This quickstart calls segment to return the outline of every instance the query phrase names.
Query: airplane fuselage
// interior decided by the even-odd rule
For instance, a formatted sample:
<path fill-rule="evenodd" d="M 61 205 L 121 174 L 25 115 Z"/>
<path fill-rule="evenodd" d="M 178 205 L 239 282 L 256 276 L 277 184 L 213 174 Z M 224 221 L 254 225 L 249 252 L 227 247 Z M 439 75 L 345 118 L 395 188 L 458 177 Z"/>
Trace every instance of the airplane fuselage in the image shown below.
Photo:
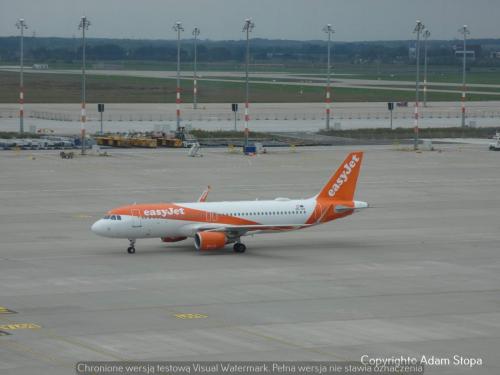
<path fill-rule="evenodd" d="M 236 225 L 246 225 L 279 226 L 275 229 L 264 228 L 258 232 L 272 232 L 299 229 L 333 220 L 355 210 L 367 207 L 367 203 L 358 201 L 353 202 L 352 210 L 335 210 L 336 205 L 323 207 L 314 198 L 302 200 L 291 200 L 285 199 L 254 201 L 211 202 L 179 203 L 162 203 L 125 206 L 120 208 L 109 211 L 105 218 L 98 220 L 92 227 L 92 231 L 102 236 L 114 238 L 125 238 L 129 239 L 179 237 L 193 237 L 197 230 L 197 226 L 202 224 L 209 228 L 213 223 L 214 227 L 221 224 Z M 328 213 L 329 220 L 323 220 Z"/>

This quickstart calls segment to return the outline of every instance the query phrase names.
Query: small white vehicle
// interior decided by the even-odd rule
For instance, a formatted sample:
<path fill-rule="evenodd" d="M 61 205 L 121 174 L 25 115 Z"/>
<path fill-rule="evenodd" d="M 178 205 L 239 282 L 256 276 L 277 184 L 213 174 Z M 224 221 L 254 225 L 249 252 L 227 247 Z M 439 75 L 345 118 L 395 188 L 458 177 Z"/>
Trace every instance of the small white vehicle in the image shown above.
<path fill-rule="evenodd" d="M 494 151 L 500 151 L 500 132 L 497 132 L 494 138 L 492 139 L 496 142 L 490 143 L 489 148 L 489 150 Z"/>

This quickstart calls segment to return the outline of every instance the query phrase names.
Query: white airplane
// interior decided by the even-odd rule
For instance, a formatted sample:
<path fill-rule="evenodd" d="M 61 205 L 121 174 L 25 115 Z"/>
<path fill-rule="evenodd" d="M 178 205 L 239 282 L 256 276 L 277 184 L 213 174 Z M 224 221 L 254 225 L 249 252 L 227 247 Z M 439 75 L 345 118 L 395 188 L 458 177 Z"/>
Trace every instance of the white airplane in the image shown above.
<path fill-rule="evenodd" d="M 202 251 L 221 249 L 227 244 L 234 243 L 233 250 L 238 253 L 245 253 L 246 247 L 241 241 L 241 237 L 252 234 L 281 232 L 302 229 L 345 217 L 360 209 L 367 208 L 369 203 L 353 200 L 363 156 L 363 152 L 354 152 L 349 154 L 342 164 L 318 194 L 308 199 L 293 200 L 286 198 L 278 198 L 274 200 L 254 201 L 206 202 L 210 186 L 200 197 L 197 203 L 173 203 L 135 204 L 112 209 L 104 217 L 93 224 L 91 228 L 92 232 L 105 237 L 128 239 L 130 244 L 127 250 L 130 254 L 135 253 L 135 243 L 137 239 L 148 238 L 160 238 L 164 242 L 176 242 L 184 240 L 189 237 L 194 238 L 195 248 Z"/>

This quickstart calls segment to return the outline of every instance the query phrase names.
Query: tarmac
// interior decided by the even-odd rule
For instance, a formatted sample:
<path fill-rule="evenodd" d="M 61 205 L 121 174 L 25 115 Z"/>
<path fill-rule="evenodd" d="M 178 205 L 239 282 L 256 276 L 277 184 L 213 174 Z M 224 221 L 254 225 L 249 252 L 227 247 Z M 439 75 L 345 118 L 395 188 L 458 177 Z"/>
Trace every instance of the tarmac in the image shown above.
<path fill-rule="evenodd" d="M 86 360 L 358 360 L 362 357 L 429 356 L 452 359 L 451 365 L 426 366 L 426 374 L 500 374 L 500 255 L 499 251 L 500 215 L 500 178 L 498 171 L 500 155 L 478 145 L 446 145 L 440 151 L 416 153 L 379 146 L 359 147 L 366 152 L 356 198 L 371 203 L 371 208 L 340 221 L 300 231 L 247 237 L 247 253 L 235 254 L 231 248 L 208 253 L 197 253 L 191 240 L 174 244 L 162 244 L 159 239 L 138 241 L 136 255 L 126 254 L 127 241 L 102 238 L 90 233 L 89 226 L 110 208 L 135 202 L 195 201 L 208 184 L 212 185 L 209 201 L 283 197 L 297 198 L 315 195 L 351 148 L 327 147 L 270 150 L 268 154 L 248 157 L 221 149 L 202 150 L 204 157 L 189 158 L 186 150 L 111 150 L 109 157 L 89 156 L 60 160 L 57 151 L 6 151 L 0 153 L 0 332 L 0 374 L 73 374 L 76 362 Z M 472 367 L 452 364 L 454 355 L 482 359 L 482 366 Z"/>

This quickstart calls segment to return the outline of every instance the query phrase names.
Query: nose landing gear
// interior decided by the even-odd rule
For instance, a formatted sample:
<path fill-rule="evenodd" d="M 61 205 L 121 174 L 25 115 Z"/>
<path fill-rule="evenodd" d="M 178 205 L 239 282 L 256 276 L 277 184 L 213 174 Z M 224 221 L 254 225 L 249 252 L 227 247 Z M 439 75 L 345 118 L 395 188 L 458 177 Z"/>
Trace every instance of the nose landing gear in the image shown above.
<path fill-rule="evenodd" d="M 127 252 L 130 254 L 134 254 L 135 252 L 135 241 L 136 243 L 135 239 L 129 239 L 130 245 L 127 249 Z"/>

